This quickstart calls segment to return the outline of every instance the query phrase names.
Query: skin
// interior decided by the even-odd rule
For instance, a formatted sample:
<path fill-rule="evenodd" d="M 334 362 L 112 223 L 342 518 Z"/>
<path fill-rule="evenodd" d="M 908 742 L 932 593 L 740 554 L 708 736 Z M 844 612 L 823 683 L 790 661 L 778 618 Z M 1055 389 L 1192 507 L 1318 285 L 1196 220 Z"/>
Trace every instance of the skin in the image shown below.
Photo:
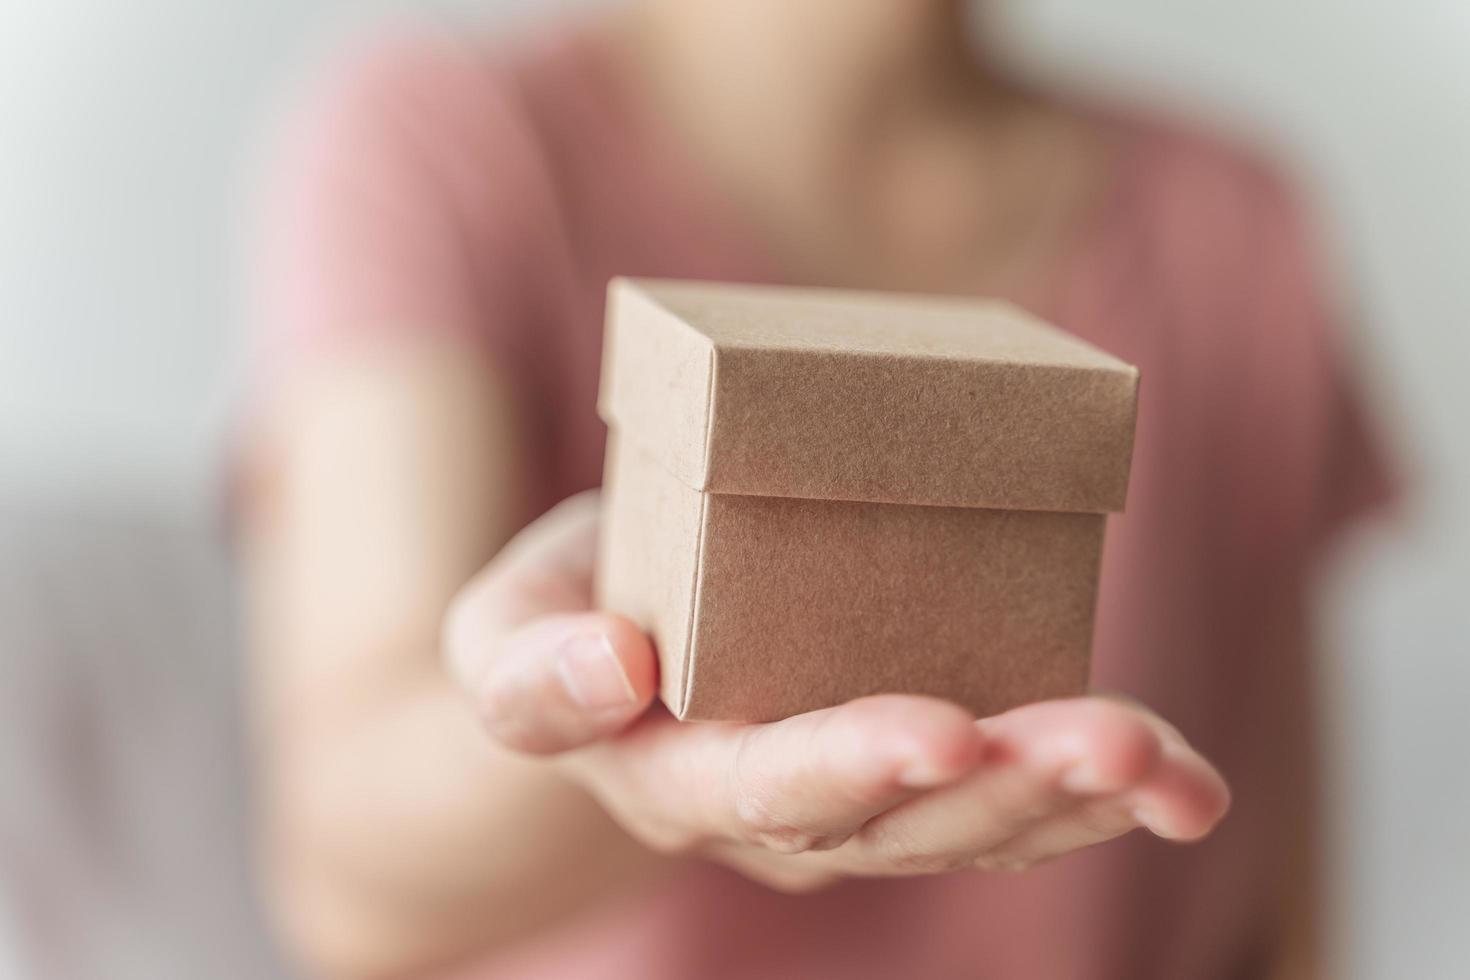
<path fill-rule="evenodd" d="M 297 374 L 263 416 L 249 450 L 256 505 L 246 524 L 267 883 L 282 935 L 315 975 L 345 978 L 421 976 L 485 954 L 693 860 L 720 862 L 778 890 L 809 891 L 844 878 L 1019 869 L 1142 828 L 1173 841 L 1205 836 L 1229 807 L 1226 784 L 1176 729 L 1144 707 L 1098 696 L 1030 705 L 981 721 L 938 699 L 883 695 L 767 725 L 679 725 L 654 703 L 658 669 L 649 641 L 627 620 L 591 609 L 589 586 L 598 509 L 595 494 L 572 499 L 517 534 L 523 431 L 496 370 L 454 348 L 406 339 L 396 348 L 341 357 Z M 890 0 L 649 0 L 610 24 L 608 35 L 675 134 L 746 209 L 795 277 L 906 288 L 1018 291 L 1046 277 L 1052 253 L 1106 178 L 1107 141 L 1056 108 L 1000 86 L 954 40 L 960 4 Z"/>

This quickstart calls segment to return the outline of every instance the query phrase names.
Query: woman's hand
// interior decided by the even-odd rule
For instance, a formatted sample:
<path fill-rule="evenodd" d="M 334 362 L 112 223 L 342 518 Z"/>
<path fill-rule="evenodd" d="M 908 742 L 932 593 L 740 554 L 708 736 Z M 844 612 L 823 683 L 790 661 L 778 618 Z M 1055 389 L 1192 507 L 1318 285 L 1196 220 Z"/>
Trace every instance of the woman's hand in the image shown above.
<path fill-rule="evenodd" d="M 880 695 L 768 724 L 681 724 L 656 705 L 657 663 L 650 640 L 625 618 L 589 610 L 599 498 L 585 494 L 565 502 L 519 535 L 458 597 L 445 625 L 446 657 L 491 736 L 514 750 L 548 757 L 591 791 L 630 835 L 657 851 L 716 859 L 776 888 L 804 891 L 846 876 L 902 875 L 966 869 L 1019 869 L 1144 827 L 1164 838 L 1190 842 L 1207 834 L 1228 809 L 1229 791 L 1218 773 L 1169 725 L 1144 708 L 1098 696 L 1039 703 L 977 721 L 957 706 L 930 697 Z"/>

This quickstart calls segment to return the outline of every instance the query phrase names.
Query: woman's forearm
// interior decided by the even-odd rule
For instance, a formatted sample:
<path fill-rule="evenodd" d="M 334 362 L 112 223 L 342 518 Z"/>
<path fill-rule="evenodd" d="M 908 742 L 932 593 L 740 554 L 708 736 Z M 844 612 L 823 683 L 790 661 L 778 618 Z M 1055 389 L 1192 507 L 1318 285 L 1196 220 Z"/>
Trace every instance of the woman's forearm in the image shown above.
<path fill-rule="evenodd" d="M 439 652 L 440 621 L 453 596 L 516 531 L 530 469 L 515 404 L 494 369 L 473 351 L 427 342 L 340 356 L 284 381 L 256 423 L 248 453 L 249 500 L 242 522 L 253 652 L 255 727 L 259 738 L 264 841 L 273 908 L 289 941 L 319 974 L 336 977 L 394 977 L 494 946 L 568 913 L 647 860 L 587 797 L 542 765 L 495 750 L 447 678 Z"/>
<path fill-rule="evenodd" d="M 266 741 L 267 859 L 280 925 L 303 959 L 326 975 L 337 977 L 388 977 L 413 972 L 509 942 L 578 909 L 651 870 L 655 859 L 628 839 L 587 796 L 546 764 L 497 751 L 480 733 L 458 694 L 434 676 L 349 723 L 342 718 L 273 733 Z"/>

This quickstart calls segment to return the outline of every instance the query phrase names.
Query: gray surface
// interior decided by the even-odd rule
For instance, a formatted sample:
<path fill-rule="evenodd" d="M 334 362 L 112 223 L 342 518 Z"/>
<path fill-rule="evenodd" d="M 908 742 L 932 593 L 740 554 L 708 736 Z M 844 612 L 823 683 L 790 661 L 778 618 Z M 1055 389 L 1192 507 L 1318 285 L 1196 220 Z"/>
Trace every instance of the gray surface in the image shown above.
<path fill-rule="evenodd" d="M 258 980 L 276 975 L 250 898 L 246 861 L 246 812 L 237 690 L 239 669 L 227 571 L 216 537 L 205 527 L 9 504 L 0 507 L 0 887 L 15 969 L 45 980 L 167 980 L 191 978 Z"/>

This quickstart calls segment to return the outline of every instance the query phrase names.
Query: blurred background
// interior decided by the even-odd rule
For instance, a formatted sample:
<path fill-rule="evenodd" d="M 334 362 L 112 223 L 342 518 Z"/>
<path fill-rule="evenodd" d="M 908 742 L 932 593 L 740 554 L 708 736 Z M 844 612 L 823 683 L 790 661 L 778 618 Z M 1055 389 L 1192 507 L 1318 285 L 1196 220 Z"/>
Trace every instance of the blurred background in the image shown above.
<path fill-rule="evenodd" d="M 391 17 L 496 23 L 587 3 L 471 0 L 254 0 L 250 4 L 173 0 L 0 0 L 0 977 L 270 977 L 278 973 L 250 894 L 245 838 L 247 789 L 240 732 L 240 669 L 219 500 L 242 348 L 238 257 L 260 155 L 301 70 L 344 34 Z M 1460 0 L 1291 0 L 1110 0 L 1032 0 L 1006 4 L 1005 27 L 1034 71 L 1111 85 L 1138 101 L 1206 112 L 1268 137 L 1296 170 L 1335 241 L 1339 289 L 1361 311 L 1363 351 L 1417 489 L 1411 522 L 1360 541 L 1330 589 L 1334 654 L 1323 680 L 1331 710 L 1334 948 L 1345 978 L 1470 977 L 1470 768 L 1464 764 L 1464 699 L 1470 687 L 1470 437 L 1470 274 L 1470 6 Z"/>

